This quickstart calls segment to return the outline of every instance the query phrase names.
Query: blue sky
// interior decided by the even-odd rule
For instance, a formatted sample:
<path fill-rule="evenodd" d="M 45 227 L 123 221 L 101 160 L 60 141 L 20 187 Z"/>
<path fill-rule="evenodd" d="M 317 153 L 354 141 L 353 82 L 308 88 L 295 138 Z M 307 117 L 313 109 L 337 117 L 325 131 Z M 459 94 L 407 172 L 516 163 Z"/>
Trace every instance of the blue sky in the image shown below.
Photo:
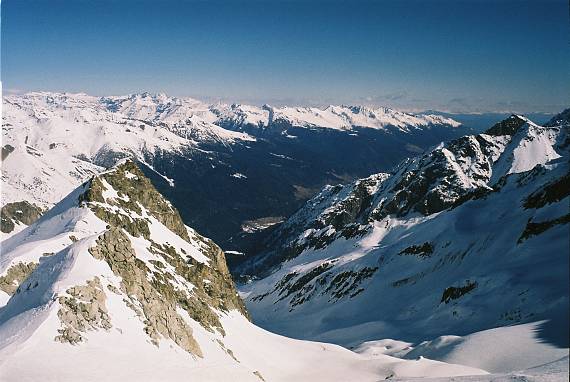
<path fill-rule="evenodd" d="M 568 0 L 518 1 L 444 1 L 268 1 L 66 0 L 2 0 L 2 80 L 4 93 L 38 90 L 81 92 L 97 95 L 124 94 L 141 91 L 162 92 L 173 95 L 234 102 L 310 105 L 343 104 L 385 105 L 409 110 L 432 109 L 467 112 L 478 111 L 556 112 L 570 104 Z"/>

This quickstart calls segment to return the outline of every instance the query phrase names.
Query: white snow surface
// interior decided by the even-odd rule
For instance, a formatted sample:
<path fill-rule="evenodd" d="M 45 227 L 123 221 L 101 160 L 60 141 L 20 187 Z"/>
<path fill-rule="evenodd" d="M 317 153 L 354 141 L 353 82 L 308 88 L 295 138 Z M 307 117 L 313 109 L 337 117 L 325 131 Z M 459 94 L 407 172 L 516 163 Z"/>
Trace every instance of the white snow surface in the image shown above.
<path fill-rule="evenodd" d="M 294 107 L 272 108 L 272 115 L 274 120 L 283 120 L 289 122 L 294 126 L 305 127 L 324 127 L 341 130 L 350 130 L 354 127 L 361 127 L 379 129 L 384 129 L 389 126 L 396 127 L 403 131 L 408 131 L 411 129 L 426 128 L 433 124 L 444 124 L 453 127 L 457 127 L 461 125 L 452 119 L 434 115 L 417 115 L 401 112 L 386 107 L 374 108 L 359 106 L 335 106 L 331 105 L 324 109 L 312 107 Z"/>

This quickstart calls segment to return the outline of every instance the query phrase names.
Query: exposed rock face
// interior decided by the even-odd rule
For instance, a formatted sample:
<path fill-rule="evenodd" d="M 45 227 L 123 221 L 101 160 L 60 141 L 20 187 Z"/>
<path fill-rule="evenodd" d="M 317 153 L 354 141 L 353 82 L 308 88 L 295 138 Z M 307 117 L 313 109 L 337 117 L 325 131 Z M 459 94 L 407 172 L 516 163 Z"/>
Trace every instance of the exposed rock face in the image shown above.
<path fill-rule="evenodd" d="M 413 255 L 417 256 L 421 258 L 429 257 L 433 254 L 434 248 L 432 244 L 428 242 L 427 242 L 420 245 L 412 245 L 406 248 L 399 252 L 399 255 Z"/>
<path fill-rule="evenodd" d="M 525 120 L 516 115 L 512 115 L 512 116 L 496 124 L 486 131 L 486 134 L 495 136 L 514 135 L 526 122 Z"/>
<path fill-rule="evenodd" d="M 36 221 L 42 214 L 42 210 L 38 207 L 25 201 L 9 203 L 1 207 L 0 213 L 1 219 L 0 230 L 5 233 L 9 233 L 13 231 L 16 224 L 21 223 L 27 225 L 29 225 Z"/>
<path fill-rule="evenodd" d="M 570 223 L 570 213 L 562 216 L 555 219 L 544 221 L 538 222 L 534 222 L 529 220 L 517 243 L 521 243 L 530 237 L 539 235 L 544 232 L 556 226 Z"/>
<path fill-rule="evenodd" d="M 462 296 L 472 291 L 477 287 L 477 283 L 467 280 L 465 284 L 461 286 L 455 287 L 449 287 L 445 289 L 442 295 L 441 302 L 446 304 L 453 300 L 459 299 Z"/>
<path fill-rule="evenodd" d="M 203 352 L 192 334 L 192 330 L 177 310 L 182 309 L 194 320 L 208 330 L 224 332 L 217 313 L 236 309 L 247 316 L 247 312 L 242 301 L 238 296 L 227 268 L 223 251 L 211 241 L 186 228 L 177 212 L 156 190 L 133 162 L 127 161 L 111 170 L 95 177 L 84 185 L 85 190 L 79 198 L 79 202 L 91 209 L 96 216 L 108 224 L 108 228 L 89 251 L 92 256 L 107 263 L 115 275 L 121 278 L 120 288 L 108 287 L 110 291 L 123 295 L 123 302 L 138 315 L 145 325 L 145 331 L 156 345 L 162 337 L 173 339 L 176 344 L 193 355 L 201 357 Z M 167 242 L 161 242 L 150 234 L 152 223 L 152 217 L 186 242 L 200 249 L 200 253 L 208 259 L 207 263 L 198 260 Z M 148 245 L 146 249 L 156 257 L 152 260 L 144 261 L 137 257 L 129 235 L 145 240 Z M 70 338 L 68 342 L 74 343 L 82 340 L 69 329 L 63 334 Z"/>
<path fill-rule="evenodd" d="M 170 275 L 154 273 L 152 282 L 147 279 L 148 275 L 152 273 L 146 266 L 144 262 L 137 258 L 129 239 L 120 228 L 112 227 L 97 241 L 97 245 L 90 250 L 91 254 L 96 258 L 107 262 L 115 274 L 122 278 L 121 288 L 129 305 L 145 323 L 145 330 L 157 346 L 161 335 L 171 339 L 182 348 L 189 352 L 198 356 L 202 356 L 202 352 L 198 344 L 192 335 L 192 330 L 185 322 L 176 311 L 178 299 L 184 299 L 184 292 L 175 290 L 168 279 Z"/>
<path fill-rule="evenodd" d="M 61 202 L 46 219 L 54 219 L 54 225 L 62 224 L 57 246 L 62 249 L 44 263 L 38 250 L 27 256 L 35 262 L 15 262 L 1 272 L 0 290 L 10 295 L 17 293 L 24 280 L 31 280 L 18 298 L 22 299 L 53 282 L 52 288 L 41 297 L 55 295 L 60 328 L 53 334 L 55 341 L 75 345 L 88 341 L 90 331 L 112 329 L 113 315 L 106 304 L 109 296 L 120 297 L 124 304 L 123 309 L 131 309 L 142 322 L 144 332 L 139 333 L 158 346 L 163 339 L 169 339 L 193 356 L 202 357 L 204 353 L 193 334 L 194 321 L 215 336 L 226 335 L 219 316 L 235 309 L 248 318 L 245 307 L 236 290 L 226 264 L 224 252 L 213 242 L 184 225 L 177 210 L 156 191 L 150 182 L 132 161 L 126 161 L 92 178 Z M 74 281 L 76 276 L 85 279 L 84 283 L 63 289 L 57 285 L 69 285 L 57 278 L 71 277 Z M 7 211 L 23 215 L 25 224 L 33 223 L 16 205 L 9 205 Z M 32 228 L 28 239 L 37 241 L 36 232 L 41 236 L 44 230 Z M 33 273 L 39 262 L 42 272 Z M 231 351 L 222 344 L 222 348 L 231 356 Z"/>
<path fill-rule="evenodd" d="M 6 159 L 8 156 L 8 155 L 12 153 L 15 149 L 12 145 L 8 144 L 5 145 L 1 147 L 1 154 L 0 158 L 2 161 Z"/>
<path fill-rule="evenodd" d="M 367 214 L 373 206 L 374 196 L 382 182 L 389 178 L 388 174 L 380 173 L 357 181 L 346 186 L 339 185 L 326 187 L 318 194 L 306 203 L 305 207 L 286 220 L 268 240 L 264 247 L 269 249 L 267 253 L 244 263 L 237 271 L 251 271 L 258 276 L 268 275 L 272 268 L 284 261 L 294 258 L 308 248 L 323 248 L 340 236 L 348 238 L 364 234 L 367 230 L 368 219 Z"/>
<path fill-rule="evenodd" d="M 127 161 L 113 171 L 105 173 L 101 177 L 96 177 L 89 183 L 89 187 L 79 201 L 104 203 L 107 205 L 116 206 L 129 211 L 133 211 L 140 215 L 142 213 L 141 206 L 144 206 L 148 213 L 185 240 L 189 240 L 188 234 L 177 210 L 159 194 L 133 161 Z M 112 225 L 121 226 L 134 236 L 143 236 L 148 239 L 148 228 L 142 219 L 132 219 L 127 216 L 110 212 L 108 207 L 93 204 L 90 206 L 98 217 Z M 111 185 L 118 193 L 118 197 L 105 199 L 103 194 L 106 189 L 103 180 Z"/>
<path fill-rule="evenodd" d="M 497 157 L 497 153 L 504 149 L 507 139 L 494 140 L 484 135 L 462 137 L 449 143 L 442 147 L 420 157 L 410 160 L 396 171 L 390 182 L 383 184 L 375 199 L 375 207 L 370 217 L 374 220 L 380 220 L 389 215 L 405 216 L 410 213 L 417 212 L 423 215 L 427 215 L 445 210 L 453 205 L 455 201 L 472 190 L 485 186 L 492 176 L 492 166 Z"/>
<path fill-rule="evenodd" d="M 525 200 L 524 207 L 527 208 L 539 208 L 551 203 L 557 202 L 570 195 L 570 174 L 569 174 L 548 184 L 537 192 L 532 194 Z"/>
<path fill-rule="evenodd" d="M 81 334 L 89 330 L 95 330 L 100 328 L 108 330 L 112 327 L 106 306 L 105 305 L 106 296 L 99 279 L 96 276 L 93 280 L 89 280 L 86 285 L 82 285 L 71 287 L 66 291 L 69 296 L 60 296 L 58 300 L 60 307 L 58 312 L 58 316 L 62 324 L 63 328 L 58 330 L 60 334 L 54 338 L 57 341 L 69 343 L 73 345 L 86 340 Z"/>
<path fill-rule="evenodd" d="M 14 294 L 18 288 L 21 283 L 33 272 L 37 265 L 36 263 L 21 263 L 21 262 L 14 265 L 8 269 L 5 275 L 0 277 L 0 289 L 10 295 Z"/>
<path fill-rule="evenodd" d="M 177 210 L 159 194 L 149 181 L 132 161 L 127 161 L 112 171 L 95 178 L 91 181 L 88 189 L 79 200 L 87 202 L 96 215 L 113 227 L 123 228 L 128 233 L 136 237 L 141 236 L 150 241 L 152 250 L 164 257 L 169 264 L 175 267 L 177 272 L 188 275 L 195 286 L 204 284 L 202 278 L 206 278 L 211 282 L 204 288 L 204 294 L 213 298 L 211 306 L 217 309 L 236 309 L 248 316 L 242 301 L 237 295 L 226 262 L 224 253 L 213 241 L 193 232 L 191 238 Z M 139 217 L 143 212 L 143 208 L 145 213 L 155 218 L 172 231 L 189 243 L 198 243 L 202 253 L 211 260 L 207 266 L 196 261 L 191 257 L 181 253 L 177 253 L 172 246 L 153 242 L 149 235 L 148 218 Z M 116 198 L 103 197 L 105 189 L 103 182 L 110 184 L 117 193 Z M 124 211 L 135 212 L 129 215 L 116 211 L 114 206 L 120 207 Z"/>

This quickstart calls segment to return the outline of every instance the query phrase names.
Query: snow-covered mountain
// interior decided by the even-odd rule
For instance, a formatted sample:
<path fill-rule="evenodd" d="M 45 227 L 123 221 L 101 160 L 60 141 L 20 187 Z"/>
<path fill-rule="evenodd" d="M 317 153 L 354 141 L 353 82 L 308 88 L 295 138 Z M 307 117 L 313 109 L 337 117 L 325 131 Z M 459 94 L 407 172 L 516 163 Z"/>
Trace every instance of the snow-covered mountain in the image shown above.
<path fill-rule="evenodd" d="M 266 105 L 260 108 L 247 105 L 234 104 L 217 106 L 210 109 L 218 116 L 216 122 L 222 125 L 243 127 L 248 125 L 265 128 L 275 125 L 298 127 L 306 127 L 327 128 L 341 130 L 351 130 L 356 127 L 362 127 L 376 129 L 382 129 L 395 128 L 405 132 L 415 129 L 429 128 L 434 125 L 445 125 L 453 127 L 460 127 L 459 123 L 452 119 L 432 114 L 422 114 L 414 115 L 383 107 L 379 108 L 372 108 L 360 106 L 335 106 L 331 105 L 323 109 L 314 107 L 273 107 Z"/>
<path fill-rule="evenodd" d="M 164 97 L 153 97 L 147 94 L 135 95 L 122 99 L 99 98 L 81 94 L 32 93 L 21 96 L 6 96 L 3 100 L 3 191 L 3 204 L 23 199 L 41 206 L 52 205 L 73 189 L 87 177 L 125 156 L 132 156 L 144 162 L 148 158 L 152 158 L 162 152 L 182 152 L 183 148 L 196 146 L 197 141 L 221 141 L 227 145 L 235 140 L 255 140 L 246 134 L 229 131 L 200 119 L 196 120 L 162 104 Z"/>
<path fill-rule="evenodd" d="M 535 342 L 551 343 L 568 351 L 569 270 L 569 152 L 570 148 L 568 112 L 566 111 L 544 126 L 537 125 L 523 117 L 514 115 L 490 128 L 483 134 L 463 137 L 441 145 L 429 152 L 403 162 L 390 173 L 380 173 L 344 186 L 328 186 L 280 226 L 266 242 L 266 250 L 241 266 L 240 270 L 252 280 L 242 288 L 254 322 L 273 331 L 298 338 L 321 340 L 352 346 L 371 339 L 396 338 L 412 343 L 451 334 L 462 336 L 484 330 L 516 324 L 539 323 L 534 335 Z M 494 346 L 490 340 L 484 346 Z"/>
<path fill-rule="evenodd" d="M 421 357 L 412 360 L 364 351 L 356 353 L 335 345 L 295 340 L 270 333 L 252 324 L 231 280 L 222 251 L 217 245 L 182 223 L 179 213 L 155 189 L 132 161 L 122 161 L 113 168 L 93 177 L 71 193 L 32 225 L 3 242 L 0 260 L 0 374 L 1 381 L 136 381 L 147 380 L 178 381 L 188 379 L 204 381 L 285 381 L 296 380 L 327 381 L 372 381 L 394 377 L 446 377 L 468 375 L 490 376 L 480 368 L 435 361 Z"/>
<path fill-rule="evenodd" d="M 184 219 L 233 248 L 232 239 L 244 232 L 240 229 L 247 221 L 288 216 L 327 182 L 352 179 L 386 168 L 410 154 L 448 137 L 461 135 L 462 128 L 451 119 L 428 115 L 414 115 L 383 108 L 371 109 L 356 107 L 331 106 L 325 109 L 236 105 L 208 104 L 192 99 L 145 93 L 123 96 L 97 97 L 81 94 L 36 92 L 23 95 L 11 95 L 3 97 L 2 162 L 2 192 L 1 205 L 14 209 L 15 203 L 27 202 L 39 209 L 49 208 L 87 178 L 124 157 L 135 157 L 143 166 L 143 170 L 180 210 Z M 354 158 L 350 161 L 338 158 L 339 150 Z M 14 224 L 15 231 L 25 224 Z"/>

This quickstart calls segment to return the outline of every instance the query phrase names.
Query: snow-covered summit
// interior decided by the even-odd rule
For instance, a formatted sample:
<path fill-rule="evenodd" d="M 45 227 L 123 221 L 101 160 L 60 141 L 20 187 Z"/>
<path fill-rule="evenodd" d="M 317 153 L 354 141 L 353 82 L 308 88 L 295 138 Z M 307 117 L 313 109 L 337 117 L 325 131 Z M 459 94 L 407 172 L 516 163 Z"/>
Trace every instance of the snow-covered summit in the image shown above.
<path fill-rule="evenodd" d="M 224 129 L 190 113 L 187 109 L 179 110 L 183 102 L 163 96 L 135 95 L 119 99 L 100 98 L 79 94 L 37 92 L 15 96 L 4 96 L 3 101 L 3 117 L 2 138 L 5 154 L 2 159 L 2 204 L 25 200 L 44 206 L 50 205 L 60 199 L 88 176 L 104 166 L 112 165 L 118 157 L 133 156 L 142 162 L 163 152 L 171 153 L 180 152 L 194 147 L 200 142 L 220 142 L 227 145 L 240 140 L 251 141 L 255 139 L 246 134 Z"/>

